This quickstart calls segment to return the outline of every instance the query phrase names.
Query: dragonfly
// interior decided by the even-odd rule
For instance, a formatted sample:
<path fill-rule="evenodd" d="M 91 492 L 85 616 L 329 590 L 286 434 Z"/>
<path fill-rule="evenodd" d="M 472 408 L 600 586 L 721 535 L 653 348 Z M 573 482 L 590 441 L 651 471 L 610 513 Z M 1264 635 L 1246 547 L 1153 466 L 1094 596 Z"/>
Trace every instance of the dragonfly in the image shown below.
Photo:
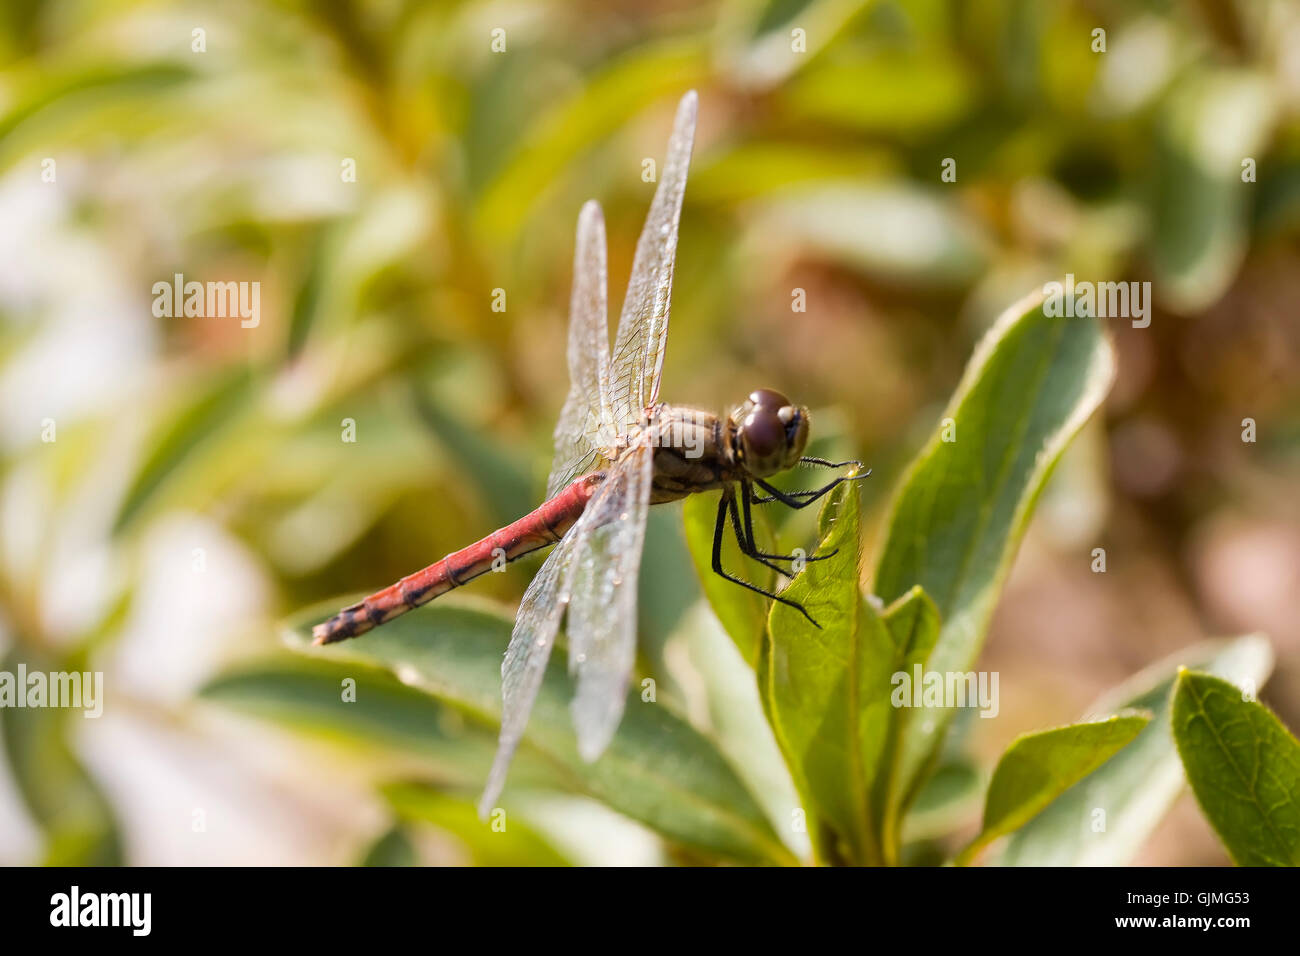
<path fill-rule="evenodd" d="M 354 638 L 491 570 L 534 551 L 554 546 L 523 595 L 502 667 L 502 714 L 498 750 L 478 809 L 485 818 L 499 797 L 563 622 L 574 689 L 570 708 L 581 758 L 593 762 L 605 750 L 621 721 L 636 655 L 637 587 L 649 506 L 720 489 L 712 547 L 712 570 L 727 580 L 796 609 L 817 625 L 802 605 L 722 567 L 722 545 L 729 526 L 745 556 L 790 578 L 799 560 L 820 560 L 832 555 L 775 554 L 760 550 L 754 535 L 752 506 L 776 501 L 795 509 L 807 507 L 844 481 L 867 477 L 858 461 L 835 462 L 804 455 L 810 428 L 809 411 L 773 389 L 758 388 L 726 416 L 658 401 L 680 217 L 696 124 L 697 95 L 691 90 L 679 102 L 661 178 L 639 239 L 612 351 L 609 342 L 605 227 L 601 208 L 594 199 L 583 206 L 578 219 L 567 353 L 571 385 L 554 433 L 554 459 L 544 503 L 530 514 L 341 611 L 312 630 L 316 645 Z M 799 464 L 850 470 L 814 491 L 784 492 L 766 480 Z"/>

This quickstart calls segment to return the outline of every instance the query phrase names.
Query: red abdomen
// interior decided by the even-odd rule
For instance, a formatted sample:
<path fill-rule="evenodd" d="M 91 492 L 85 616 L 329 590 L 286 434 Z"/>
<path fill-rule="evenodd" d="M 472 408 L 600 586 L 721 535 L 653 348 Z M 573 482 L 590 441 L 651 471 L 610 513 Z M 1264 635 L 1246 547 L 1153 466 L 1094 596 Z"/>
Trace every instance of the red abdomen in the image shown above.
<path fill-rule="evenodd" d="M 580 478 L 531 513 L 461 550 L 454 553 L 339 612 L 332 618 L 313 628 L 313 644 L 327 644 L 357 636 L 484 573 L 501 561 L 507 562 L 557 542 L 579 518 L 604 476 L 598 473 Z"/>

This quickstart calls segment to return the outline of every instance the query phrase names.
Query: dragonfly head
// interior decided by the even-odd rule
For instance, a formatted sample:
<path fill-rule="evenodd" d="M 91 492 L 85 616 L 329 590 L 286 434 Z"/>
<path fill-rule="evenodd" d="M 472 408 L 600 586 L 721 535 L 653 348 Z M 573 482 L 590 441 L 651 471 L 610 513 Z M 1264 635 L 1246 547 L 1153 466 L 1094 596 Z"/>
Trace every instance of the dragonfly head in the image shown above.
<path fill-rule="evenodd" d="M 735 451 L 739 460 L 750 473 L 757 477 L 766 477 L 793 467 L 803 455 L 808 436 L 809 413 L 806 408 L 793 405 L 785 396 L 771 389 L 757 389 L 732 415 L 735 431 Z"/>

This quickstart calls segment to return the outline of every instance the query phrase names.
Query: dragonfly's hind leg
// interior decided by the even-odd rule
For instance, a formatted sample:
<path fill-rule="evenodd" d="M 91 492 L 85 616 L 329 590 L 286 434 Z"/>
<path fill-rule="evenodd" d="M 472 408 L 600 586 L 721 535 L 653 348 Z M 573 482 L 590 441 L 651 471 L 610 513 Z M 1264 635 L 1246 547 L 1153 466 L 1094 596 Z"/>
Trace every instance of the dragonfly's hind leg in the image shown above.
<path fill-rule="evenodd" d="M 742 523 L 735 496 L 729 496 L 727 503 L 734 534 L 741 549 L 742 553 L 779 574 L 790 576 L 789 572 L 781 567 L 770 562 L 767 558 L 772 558 L 780 560 L 793 560 L 795 556 L 768 555 L 759 551 L 753 538 L 752 523 L 748 522 Z"/>
<path fill-rule="evenodd" d="M 742 492 L 741 501 L 744 531 L 743 535 L 737 529 L 737 536 L 740 540 L 743 552 L 782 574 L 789 574 L 785 570 L 771 565 L 766 559 L 789 561 L 803 560 L 808 562 L 823 560 L 836 555 L 838 549 L 827 554 L 816 556 L 771 554 L 758 550 L 757 543 L 753 529 L 751 502 L 753 495 L 752 487 L 746 483 Z"/>
<path fill-rule="evenodd" d="M 729 486 L 723 493 L 719 502 L 712 549 L 712 570 L 722 578 L 797 610 L 805 616 L 812 624 L 820 629 L 820 625 L 809 615 L 803 605 L 757 586 L 727 572 L 722 566 L 721 557 L 723 537 L 727 521 L 728 514 L 734 510 L 734 492 Z M 743 538 L 737 521 L 735 529 L 744 549 Z"/>

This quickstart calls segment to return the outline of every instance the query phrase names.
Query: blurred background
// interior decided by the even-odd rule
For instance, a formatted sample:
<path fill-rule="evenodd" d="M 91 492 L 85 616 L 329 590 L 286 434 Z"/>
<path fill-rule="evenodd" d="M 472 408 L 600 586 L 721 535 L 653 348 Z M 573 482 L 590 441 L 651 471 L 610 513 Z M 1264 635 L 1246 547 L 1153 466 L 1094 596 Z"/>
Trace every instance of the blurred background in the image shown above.
<path fill-rule="evenodd" d="M 0 642 L 7 664 L 105 672 L 103 717 L 49 710 L 1 713 L 0 863 L 272 864 L 374 861 L 655 863 L 675 858 L 647 831 L 576 797 L 536 801 L 518 847 L 486 846 L 442 792 L 477 793 L 482 769 L 456 772 L 461 728 L 328 732 L 267 705 L 251 714 L 198 697 L 199 688 L 242 660 L 283 658 L 277 621 L 310 603 L 384 585 L 531 509 L 544 492 L 552 428 L 567 389 L 564 353 L 574 225 L 583 200 L 599 198 L 609 223 L 611 307 L 617 311 L 652 190 L 644 161 L 662 162 L 674 105 L 687 88 L 700 90 L 700 123 L 682 223 L 663 396 L 721 410 L 763 384 L 810 404 L 820 440 L 873 466 L 864 519 L 873 541 L 902 468 L 934 426 L 981 332 L 1004 306 L 1053 278 L 1151 281 L 1155 299 L 1147 329 L 1113 320 L 1121 372 L 1105 407 L 1067 454 L 1042 499 L 989 635 L 982 667 L 1001 672 L 1001 720 L 975 721 L 970 744 L 988 766 L 1016 733 L 1076 719 L 1100 692 L 1167 653 L 1211 635 L 1266 631 L 1279 659 L 1262 699 L 1300 728 L 1300 10 L 1289 0 L 1154 2 L 1010 0 L 420 3 L 409 0 L 276 0 L 212 3 L 8 0 L 0 10 Z M 682 543 L 680 509 L 655 509 L 642 585 L 643 667 L 688 702 L 692 680 L 673 640 L 704 615 Z M 155 315 L 153 284 L 187 280 L 260 282 L 260 321 Z M 1187 796 L 1135 858 L 1145 864 L 1224 864 L 1227 859 Z M 537 561 L 475 583 L 479 595 L 516 602 Z M 266 699 L 291 699 L 298 662 Z M 390 784 L 410 777 L 435 784 L 406 792 Z M 1106 549 L 1106 574 L 1092 572 L 1094 548 Z"/>

